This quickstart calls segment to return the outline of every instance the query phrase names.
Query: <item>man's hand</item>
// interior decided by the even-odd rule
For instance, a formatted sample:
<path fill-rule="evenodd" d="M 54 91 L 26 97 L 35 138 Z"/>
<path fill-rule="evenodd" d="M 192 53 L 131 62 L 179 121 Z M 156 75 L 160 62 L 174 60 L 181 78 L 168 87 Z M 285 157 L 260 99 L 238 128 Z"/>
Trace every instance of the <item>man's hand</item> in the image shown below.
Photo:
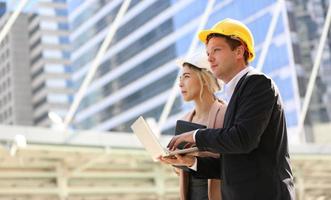
<path fill-rule="evenodd" d="M 177 154 L 177 155 L 169 157 L 164 157 L 160 156 L 159 158 L 160 162 L 164 163 L 165 164 L 169 164 L 177 166 L 182 166 L 191 167 L 194 163 L 195 161 L 194 156 L 186 155 L 181 155 Z"/>
<path fill-rule="evenodd" d="M 168 147 L 168 149 L 173 151 L 173 150 L 177 149 L 177 147 L 180 143 L 185 142 L 187 142 L 193 144 L 194 142 L 193 135 L 194 131 L 189 131 L 191 132 L 187 132 L 173 137 L 171 141 L 170 142 L 167 147 Z"/>

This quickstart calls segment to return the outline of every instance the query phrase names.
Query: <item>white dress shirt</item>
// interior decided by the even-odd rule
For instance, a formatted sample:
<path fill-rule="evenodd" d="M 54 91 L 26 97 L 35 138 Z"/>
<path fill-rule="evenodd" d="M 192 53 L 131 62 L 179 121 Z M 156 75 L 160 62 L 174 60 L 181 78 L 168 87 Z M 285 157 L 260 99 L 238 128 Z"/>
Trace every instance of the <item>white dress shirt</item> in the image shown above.
<path fill-rule="evenodd" d="M 253 70 L 254 68 L 250 66 L 248 67 L 247 67 L 242 70 L 231 79 L 227 84 L 223 85 L 223 89 L 219 92 L 216 93 L 216 96 L 219 97 L 227 103 L 231 102 L 230 101 L 236 86 L 241 78 L 247 73 Z M 196 171 L 197 169 L 197 160 L 195 157 L 195 161 L 194 164 L 190 167 L 189 168 Z M 196 130 L 193 134 L 193 138 L 194 142 L 196 142 L 195 137 L 198 130 Z"/>

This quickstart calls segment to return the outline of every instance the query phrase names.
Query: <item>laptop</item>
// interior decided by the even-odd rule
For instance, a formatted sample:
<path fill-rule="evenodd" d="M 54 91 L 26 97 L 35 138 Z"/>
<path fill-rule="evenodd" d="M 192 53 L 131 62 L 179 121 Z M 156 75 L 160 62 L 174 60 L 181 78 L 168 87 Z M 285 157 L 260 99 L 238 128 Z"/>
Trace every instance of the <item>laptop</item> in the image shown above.
<path fill-rule="evenodd" d="M 198 151 L 198 148 L 196 147 L 189 148 L 172 151 L 167 150 L 167 149 L 162 147 L 162 146 L 157 139 L 154 133 L 148 124 L 142 116 L 140 116 L 131 126 L 131 128 L 136 136 L 137 136 L 139 140 L 143 145 L 154 161 L 157 161 L 158 156 L 170 157 L 179 154 L 184 154 L 196 152 Z"/>

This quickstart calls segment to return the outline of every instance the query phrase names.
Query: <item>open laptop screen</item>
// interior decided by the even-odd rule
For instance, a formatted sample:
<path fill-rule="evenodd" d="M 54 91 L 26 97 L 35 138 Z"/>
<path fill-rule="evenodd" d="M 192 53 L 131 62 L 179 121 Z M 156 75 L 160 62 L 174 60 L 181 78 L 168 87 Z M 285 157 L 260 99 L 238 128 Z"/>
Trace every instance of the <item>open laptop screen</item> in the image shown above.
<path fill-rule="evenodd" d="M 198 148 L 194 147 L 186 149 L 171 151 L 171 152 L 161 146 L 155 135 L 150 127 L 143 117 L 140 116 L 131 126 L 131 128 L 136 136 L 137 136 L 139 140 L 143 145 L 154 161 L 157 161 L 157 157 L 161 156 L 159 155 L 166 156 L 172 156 L 177 154 L 181 154 L 190 153 L 198 151 Z"/>

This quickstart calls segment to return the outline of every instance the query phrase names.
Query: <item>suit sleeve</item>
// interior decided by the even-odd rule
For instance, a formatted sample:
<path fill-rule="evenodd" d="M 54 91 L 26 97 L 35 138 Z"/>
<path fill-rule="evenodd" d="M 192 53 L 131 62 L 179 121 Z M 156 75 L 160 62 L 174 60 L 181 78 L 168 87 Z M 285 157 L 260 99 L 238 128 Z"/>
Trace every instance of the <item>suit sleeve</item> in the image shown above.
<path fill-rule="evenodd" d="M 231 127 L 216 129 L 207 129 L 199 130 L 196 135 L 196 141 L 197 147 L 201 150 L 207 150 L 219 153 L 235 154 L 244 153 L 249 153 L 259 145 L 260 139 L 266 128 L 269 122 L 275 103 L 278 98 L 273 87 L 271 80 L 262 75 L 252 75 L 243 86 L 241 94 L 237 98 L 237 107 L 235 117 Z"/>

